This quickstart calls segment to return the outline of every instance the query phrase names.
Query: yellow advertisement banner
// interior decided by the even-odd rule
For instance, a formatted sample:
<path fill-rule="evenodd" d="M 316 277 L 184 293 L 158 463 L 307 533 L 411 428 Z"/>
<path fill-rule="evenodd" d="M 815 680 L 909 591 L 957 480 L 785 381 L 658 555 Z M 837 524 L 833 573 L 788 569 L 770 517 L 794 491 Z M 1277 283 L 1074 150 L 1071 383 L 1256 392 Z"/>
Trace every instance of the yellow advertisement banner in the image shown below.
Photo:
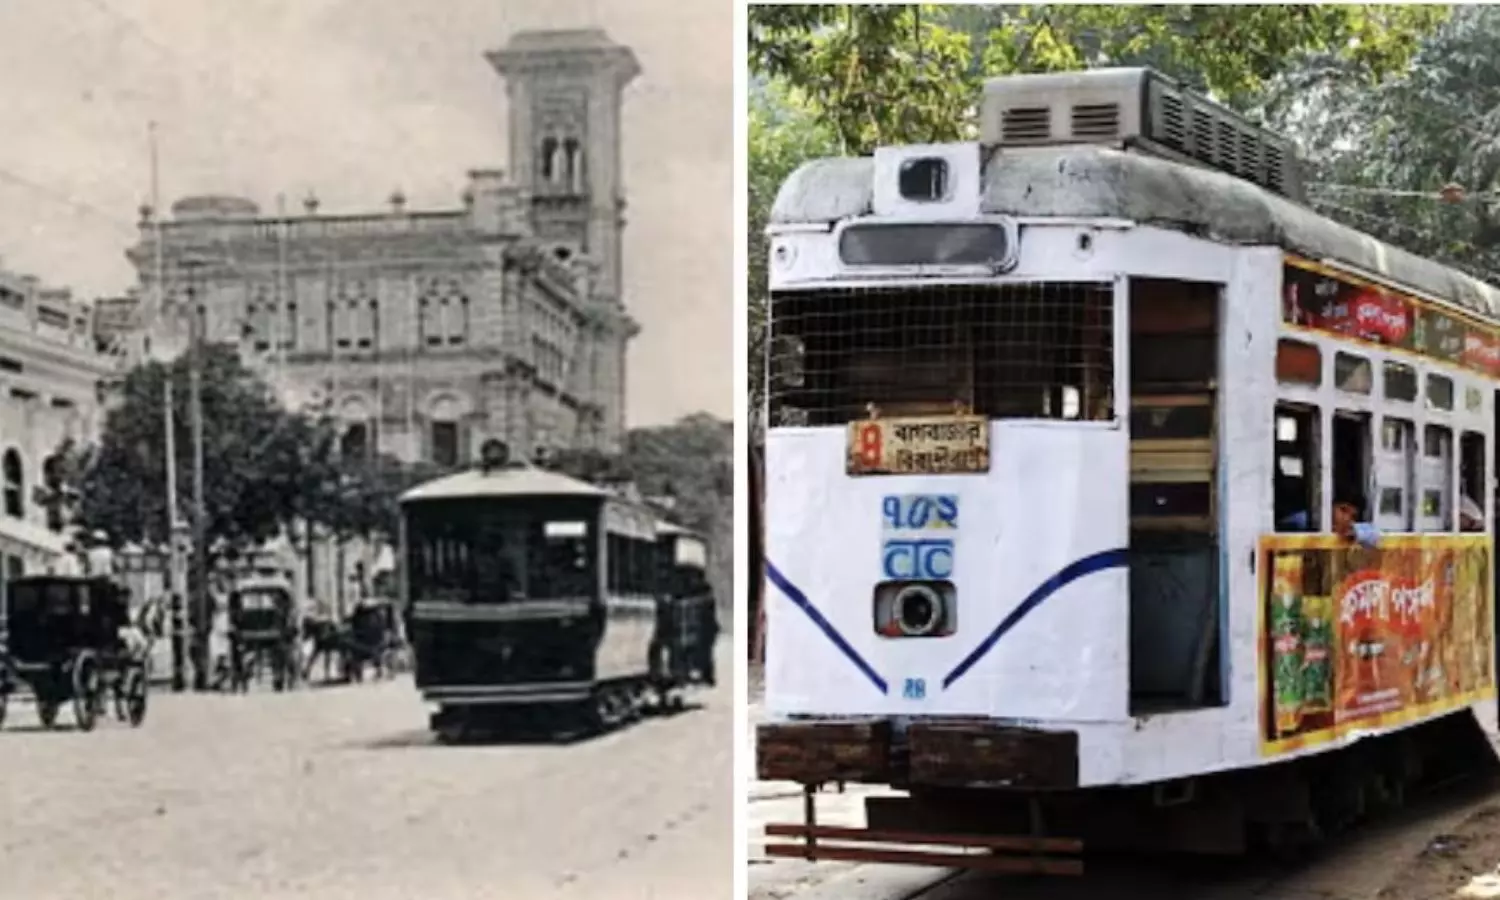
<path fill-rule="evenodd" d="M 1331 536 L 1264 536 L 1260 543 L 1259 669 L 1263 754 L 1274 755 L 1429 717 L 1495 696 L 1495 630 L 1491 542 L 1489 536 L 1422 535 L 1384 536 L 1378 548 L 1368 548 Z"/>

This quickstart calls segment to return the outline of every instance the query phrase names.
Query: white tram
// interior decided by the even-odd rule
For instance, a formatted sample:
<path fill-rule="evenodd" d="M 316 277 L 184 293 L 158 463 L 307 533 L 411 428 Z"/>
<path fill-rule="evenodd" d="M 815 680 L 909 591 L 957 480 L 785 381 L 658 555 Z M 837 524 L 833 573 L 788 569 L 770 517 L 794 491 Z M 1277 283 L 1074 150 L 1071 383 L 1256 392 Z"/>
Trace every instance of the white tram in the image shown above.
<path fill-rule="evenodd" d="M 454 739 L 467 732 L 514 721 L 521 712 L 548 725 L 566 718 L 596 726 L 614 725 L 640 713 L 649 690 L 666 691 L 673 687 L 654 680 L 651 665 L 658 620 L 658 523 L 651 511 L 594 485 L 508 458 L 499 442 L 486 447 L 487 461 L 475 469 L 440 478 L 410 490 L 401 498 L 404 554 L 403 589 L 418 690 L 437 709 L 430 725 L 442 738 Z"/>
<path fill-rule="evenodd" d="M 1491 533 L 1500 360 L 1500 290 L 1319 216 L 1301 204 L 1292 147 L 1146 69 L 999 78 L 985 86 L 978 143 L 880 148 L 872 157 L 807 163 L 784 183 L 771 216 L 768 428 L 765 455 L 766 724 L 759 729 L 759 776 L 815 784 L 854 780 L 907 788 L 907 795 L 869 800 L 864 831 L 786 824 L 770 832 L 806 842 L 768 847 L 772 854 L 1074 872 L 1076 860 L 1006 859 L 996 851 L 1166 844 L 1181 850 L 1239 853 L 1256 834 L 1289 845 L 1329 832 L 1477 748 L 1496 730 L 1494 587 Z M 840 841 L 988 847 L 982 856 L 841 846 Z"/>

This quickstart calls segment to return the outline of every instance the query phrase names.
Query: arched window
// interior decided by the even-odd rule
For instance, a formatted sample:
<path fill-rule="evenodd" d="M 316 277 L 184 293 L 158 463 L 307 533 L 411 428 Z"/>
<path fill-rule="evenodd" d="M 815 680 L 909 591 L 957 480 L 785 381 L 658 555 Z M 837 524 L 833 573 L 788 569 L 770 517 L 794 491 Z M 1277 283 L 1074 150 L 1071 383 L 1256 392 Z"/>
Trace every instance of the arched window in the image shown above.
<path fill-rule="evenodd" d="M 448 343 L 452 345 L 461 345 L 466 341 L 470 328 L 470 306 L 468 296 L 459 295 L 458 300 L 458 307 L 455 313 L 455 320 L 451 322 L 449 328 Z"/>
<path fill-rule="evenodd" d="M 65 486 L 63 482 L 62 459 L 56 455 L 47 457 L 43 464 L 43 484 L 49 501 L 46 508 L 47 527 L 54 532 L 61 532 L 66 524 L 61 494 Z"/>
<path fill-rule="evenodd" d="M 433 403 L 430 412 L 429 435 L 431 460 L 439 466 L 452 467 L 458 465 L 461 459 L 460 412 L 457 401 L 450 397 L 444 397 Z"/>
<path fill-rule="evenodd" d="M 550 182 L 556 178 L 557 174 L 554 158 L 558 149 L 558 143 L 555 138 L 547 137 L 541 142 L 540 159 L 540 171 L 541 179 L 545 182 Z"/>
<path fill-rule="evenodd" d="M 0 468 L 3 468 L 5 514 L 14 518 L 24 518 L 24 476 L 21 455 L 16 449 L 12 448 L 5 452 Z"/>
<path fill-rule="evenodd" d="M 566 183 L 572 193 L 579 194 L 584 193 L 584 162 L 581 144 L 577 139 L 569 138 L 564 143 L 564 155 L 565 161 Z"/>
<path fill-rule="evenodd" d="M 340 439 L 340 454 L 342 458 L 352 460 L 365 458 L 369 451 L 369 439 L 368 426 L 362 422 L 349 424 Z"/>

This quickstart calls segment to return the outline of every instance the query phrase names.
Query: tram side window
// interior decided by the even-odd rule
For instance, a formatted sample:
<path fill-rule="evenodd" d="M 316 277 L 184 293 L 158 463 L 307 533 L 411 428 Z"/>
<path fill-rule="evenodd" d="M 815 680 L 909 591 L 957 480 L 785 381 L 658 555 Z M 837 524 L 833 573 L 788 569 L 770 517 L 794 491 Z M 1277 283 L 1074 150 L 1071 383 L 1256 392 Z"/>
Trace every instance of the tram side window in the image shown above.
<path fill-rule="evenodd" d="M 1375 458 L 1375 473 L 1376 501 L 1374 520 L 1377 526 L 1386 531 L 1403 532 L 1412 530 L 1411 488 L 1414 465 L 1414 424 L 1409 420 L 1391 417 L 1383 417 L 1379 450 Z"/>
<path fill-rule="evenodd" d="M 1400 363 L 1387 361 L 1383 368 L 1383 383 L 1386 399 L 1404 402 L 1415 402 L 1418 394 L 1419 384 L 1416 371 L 1410 366 Z"/>
<path fill-rule="evenodd" d="M 1443 426 L 1427 425 L 1424 430 L 1423 452 L 1418 471 L 1419 500 L 1418 521 L 1420 531 L 1444 532 L 1453 530 L 1452 500 L 1453 468 L 1453 436 L 1451 430 Z"/>
<path fill-rule="evenodd" d="M 1460 487 L 1459 510 L 1460 530 L 1466 532 L 1479 532 L 1485 530 L 1486 468 L 1485 438 L 1481 433 L 1464 432 L 1460 441 Z"/>
<path fill-rule="evenodd" d="M 611 594 L 646 595 L 654 592 L 656 579 L 657 549 L 655 543 L 617 534 L 610 534 L 607 538 L 609 560 L 608 571 L 608 584 Z"/>
<path fill-rule="evenodd" d="M 1280 383 L 1318 387 L 1322 382 L 1322 361 L 1321 350 L 1317 345 L 1292 339 L 1281 339 L 1278 344 L 1276 363 L 1276 377 Z"/>
<path fill-rule="evenodd" d="M 1428 407 L 1432 409 L 1449 411 L 1453 410 L 1455 402 L 1455 391 L 1453 379 L 1437 374 L 1427 374 L 1427 384 L 1426 399 Z"/>
<path fill-rule="evenodd" d="M 1368 521 L 1372 511 L 1367 497 L 1370 450 L 1370 420 L 1368 415 L 1339 411 L 1334 416 L 1332 426 L 1331 463 L 1332 497 L 1328 498 L 1324 508 L 1331 508 L 1331 504 L 1343 500 L 1353 501 L 1359 507 L 1360 521 Z"/>
<path fill-rule="evenodd" d="M 1366 358 L 1343 352 L 1336 352 L 1334 362 L 1334 375 L 1335 385 L 1338 390 L 1355 394 L 1367 395 L 1371 393 L 1373 379 L 1371 362 Z"/>
<path fill-rule="evenodd" d="M 1282 532 L 1317 532 L 1319 520 L 1317 498 L 1318 486 L 1318 418 L 1316 408 L 1289 404 L 1280 404 L 1276 407 L 1274 444 L 1275 466 L 1273 478 L 1275 530 Z"/>

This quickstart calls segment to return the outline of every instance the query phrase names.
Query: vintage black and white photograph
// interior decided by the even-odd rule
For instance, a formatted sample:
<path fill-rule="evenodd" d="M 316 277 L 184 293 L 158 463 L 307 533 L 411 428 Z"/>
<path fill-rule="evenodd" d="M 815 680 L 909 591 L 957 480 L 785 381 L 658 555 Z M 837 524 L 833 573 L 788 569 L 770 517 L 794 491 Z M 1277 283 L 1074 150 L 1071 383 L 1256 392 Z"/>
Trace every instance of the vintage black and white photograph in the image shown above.
<path fill-rule="evenodd" d="M 0 898 L 728 898 L 734 889 L 733 422 L 733 4 L 568 0 L 342 0 L 19 0 L 0 6 L 0 52 L 14 76 L 0 106 L 0 774 Z"/>

